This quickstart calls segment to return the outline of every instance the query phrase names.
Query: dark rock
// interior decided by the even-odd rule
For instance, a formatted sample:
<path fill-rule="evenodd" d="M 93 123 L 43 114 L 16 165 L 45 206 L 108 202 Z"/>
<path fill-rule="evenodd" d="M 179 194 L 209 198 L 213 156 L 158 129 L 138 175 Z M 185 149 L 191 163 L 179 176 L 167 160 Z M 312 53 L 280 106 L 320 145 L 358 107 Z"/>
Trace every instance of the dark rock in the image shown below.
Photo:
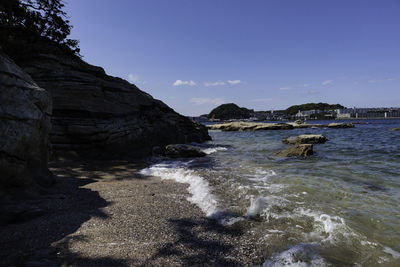
<path fill-rule="evenodd" d="M 318 134 L 306 134 L 302 135 L 296 136 L 286 138 L 282 140 L 283 143 L 290 144 L 321 144 L 326 142 L 328 140 L 327 139 L 324 135 Z"/>
<path fill-rule="evenodd" d="M 328 126 L 328 128 L 353 128 L 356 126 L 352 123 L 330 123 Z"/>
<path fill-rule="evenodd" d="M 400 127 L 398 127 L 390 129 L 392 131 L 400 131 Z"/>
<path fill-rule="evenodd" d="M 29 187 L 33 185 L 47 186 L 53 184 L 53 176 L 48 170 L 47 166 L 50 144 L 48 138 L 51 127 L 50 120 L 52 108 L 52 102 L 49 93 L 37 85 L 28 74 L 27 74 L 0 50 L 0 162 L 0 188 L 3 189 L 10 186 L 15 187 Z"/>
<path fill-rule="evenodd" d="M 206 153 L 205 153 L 198 148 L 194 146 L 182 144 L 173 144 L 165 147 L 165 151 L 164 152 L 165 156 L 173 158 L 178 158 L 197 157 L 202 157 L 206 156 Z"/>
<path fill-rule="evenodd" d="M 296 145 L 289 148 L 278 153 L 277 152 L 277 156 L 283 157 L 296 156 L 309 156 L 313 154 L 313 145 L 311 144 L 296 144 Z"/>
<path fill-rule="evenodd" d="M 153 98 L 148 94 L 140 90 L 134 85 L 122 79 L 106 75 L 102 68 L 90 65 L 76 57 L 57 55 L 33 55 L 20 63 L 24 70 L 42 87 L 49 91 L 53 99 L 53 110 L 51 140 L 53 147 L 56 151 L 75 151 L 80 155 L 87 155 L 96 157 L 115 158 L 123 155 L 132 156 L 151 155 L 153 146 L 163 146 L 174 143 L 204 142 L 202 141 L 211 140 L 205 127 L 177 113 L 162 102 Z"/>

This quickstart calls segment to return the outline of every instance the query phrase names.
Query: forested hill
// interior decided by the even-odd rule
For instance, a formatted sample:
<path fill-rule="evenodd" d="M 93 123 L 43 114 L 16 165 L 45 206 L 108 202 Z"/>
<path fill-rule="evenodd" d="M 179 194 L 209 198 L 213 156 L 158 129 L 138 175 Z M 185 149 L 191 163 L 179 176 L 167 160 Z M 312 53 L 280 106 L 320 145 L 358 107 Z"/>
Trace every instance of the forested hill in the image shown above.
<path fill-rule="evenodd" d="M 245 119 L 250 118 L 251 114 L 255 111 L 244 108 L 242 108 L 233 103 L 229 103 L 227 104 L 223 104 L 215 108 L 209 113 L 207 117 L 211 119 L 229 120 L 230 119 Z"/>
<path fill-rule="evenodd" d="M 295 115 L 298 111 L 317 110 L 327 110 L 342 109 L 345 107 L 339 104 L 316 103 L 306 103 L 308 104 L 296 105 L 291 106 L 285 110 L 285 113 L 288 115 Z"/>

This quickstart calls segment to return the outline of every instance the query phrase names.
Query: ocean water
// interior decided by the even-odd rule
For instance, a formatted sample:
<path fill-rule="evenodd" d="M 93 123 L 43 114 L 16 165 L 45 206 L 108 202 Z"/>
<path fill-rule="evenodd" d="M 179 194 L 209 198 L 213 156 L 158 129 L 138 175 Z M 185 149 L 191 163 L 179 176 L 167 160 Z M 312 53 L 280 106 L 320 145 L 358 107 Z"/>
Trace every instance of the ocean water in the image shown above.
<path fill-rule="evenodd" d="M 153 165 L 141 171 L 144 175 L 153 175 L 189 184 L 190 201 L 199 206 L 207 216 L 219 220 L 221 224 L 230 225 L 243 220 L 253 220 L 252 229 L 256 237 L 257 245 L 264 254 L 263 266 L 400 266 L 400 131 L 388 131 L 391 128 L 400 126 L 400 120 L 363 120 L 355 128 L 343 129 L 330 129 L 324 128 L 247 132 L 232 132 L 210 131 L 213 141 L 199 145 L 208 155 L 204 158 L 180 160 L 155 159 Z M 278 158 L 274 154 L 289 146 L 282 143 L 282 138 L 306 133 L 324 134 L 329 140 L 325 144 L 314 144 L 314 155 L 306 158 Z M 321 120 L 314 123 L 329 123 Z"/>

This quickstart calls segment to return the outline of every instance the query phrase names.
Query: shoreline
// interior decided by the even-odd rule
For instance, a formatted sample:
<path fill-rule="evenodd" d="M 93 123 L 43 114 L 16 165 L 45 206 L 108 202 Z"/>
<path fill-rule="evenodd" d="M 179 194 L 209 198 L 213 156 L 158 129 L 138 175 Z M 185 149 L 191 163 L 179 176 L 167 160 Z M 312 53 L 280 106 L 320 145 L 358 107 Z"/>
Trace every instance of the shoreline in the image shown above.
<path fill-rule="evenodd" d="M 43 195 L 29 199 L 30 205 L 45 211 L 44 215 L 24 222 L 6 225 L 0 231 L 2 238 L 0 245 L 0 264 L 10 265 L 29 264 L 88 266 L 184 265 L 196 264 L 221 265 L 252 265 L 262 263 L 262 255 L 258 252 L 250 230 L 252 222 L 247 220 L 229 227 L 220 225 L 214 220 L 206 218 L 200 208 L 188 201 L 189 194 L 187 190 L 188 185 L 158 178 L 141 176 L 138 171 L 148 166 L 145 162 L 111 161 L 86 162 L 82 161 L 59 161 L 50 164 L 50 168 L 56 176 L 56 184 Z"/>

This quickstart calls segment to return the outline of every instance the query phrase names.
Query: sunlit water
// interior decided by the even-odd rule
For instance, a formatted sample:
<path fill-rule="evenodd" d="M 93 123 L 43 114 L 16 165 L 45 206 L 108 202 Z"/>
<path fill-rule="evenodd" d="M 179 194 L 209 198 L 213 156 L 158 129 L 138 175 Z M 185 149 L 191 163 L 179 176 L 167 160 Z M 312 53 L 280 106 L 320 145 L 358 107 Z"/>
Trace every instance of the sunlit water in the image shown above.
<path fill-rule="evenodd" d="M 247 132 L 230 132 L 210 131 L 213 141 L 201 146 L 208 156 L 204 158 L 178 161 L 174 160 L 158 162 L 141 173 L 189 183 L 190 200 L 198 205 L 208 216 L 217 218 L 224 224 L 233 224 L 241 220 L 255 219 L 254 230 L 258 245 L 265 255 L 264 266 L 400 266 L 400 131 L 388 131 L 391 128 L 400 126 L 400 120 L 373 120 L 363 121 L 354 128 L 344 129 L 328 129 L 324 128 Z M 282 138 L 306 133 L 319 133 L 324 135 L 330 140 L 324 144 L 314 145 L 314 155 L 306 158 L 279 158 L 274 154 L 289 146 L 282 143 Z"/>

